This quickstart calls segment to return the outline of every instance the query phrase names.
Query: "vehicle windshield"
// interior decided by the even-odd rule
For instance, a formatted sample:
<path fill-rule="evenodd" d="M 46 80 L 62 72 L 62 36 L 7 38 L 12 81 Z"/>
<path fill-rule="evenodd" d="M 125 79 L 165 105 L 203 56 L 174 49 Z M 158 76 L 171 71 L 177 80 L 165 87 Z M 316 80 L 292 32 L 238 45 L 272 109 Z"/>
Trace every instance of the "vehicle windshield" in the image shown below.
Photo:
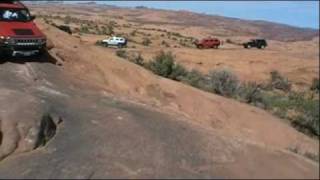
<path fill-rule="evenodd" d="M 19 21 L 24 22 L 29 21 L 31 20 L 31 16 L 28 10 L 26 9 L 0 9 L 0 21 Z"/>

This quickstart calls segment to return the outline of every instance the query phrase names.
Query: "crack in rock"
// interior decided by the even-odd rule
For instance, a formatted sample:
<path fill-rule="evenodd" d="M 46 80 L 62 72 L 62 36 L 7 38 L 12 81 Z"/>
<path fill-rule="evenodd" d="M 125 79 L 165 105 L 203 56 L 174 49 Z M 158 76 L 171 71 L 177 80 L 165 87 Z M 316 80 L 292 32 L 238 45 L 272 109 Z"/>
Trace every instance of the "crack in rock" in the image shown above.
<path fill-rule="evenodd" d="M 62 122 L 62 118 L 48 111 L 48 106 L 46 102 L 29 94 L 24 93 L 12 90 L 0 88 L 0 160 L 5 158 L 12 154 L 26 152 L 31 151 L 39 147 L 44 146 L 55 136 L 58 125 Z"/>

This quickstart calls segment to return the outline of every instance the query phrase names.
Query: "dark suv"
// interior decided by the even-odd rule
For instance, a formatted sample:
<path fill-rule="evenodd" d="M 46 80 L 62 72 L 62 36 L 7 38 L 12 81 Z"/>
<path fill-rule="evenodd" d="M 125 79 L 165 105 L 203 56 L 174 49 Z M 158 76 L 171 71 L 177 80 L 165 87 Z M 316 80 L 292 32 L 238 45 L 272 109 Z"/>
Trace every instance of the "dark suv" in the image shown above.
<path fill-rule="evenodd" d="M 266 46 L 267 48 L 267 43 L 265 39 L 253 39 L 248 42 L 244 43 L 243 44 L 244 48 L 248 48 L 255 47 L 261 49 L 265 48 Z"/>

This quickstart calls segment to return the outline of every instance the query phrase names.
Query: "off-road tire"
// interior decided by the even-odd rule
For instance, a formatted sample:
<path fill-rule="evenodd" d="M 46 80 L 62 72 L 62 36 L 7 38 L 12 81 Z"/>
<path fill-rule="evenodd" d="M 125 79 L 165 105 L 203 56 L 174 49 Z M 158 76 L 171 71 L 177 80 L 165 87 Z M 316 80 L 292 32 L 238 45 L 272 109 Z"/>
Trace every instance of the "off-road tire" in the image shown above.
<path fill-rule="evenodd" d="M 259 46 L 259 49 L 264 49 L 265 47 L 266 46 L 263 45 Z"/>
<path fill-rule="evenodd" d="M 203 45 L 197 45 L 198 50 L 199 49 L 203 49 L 204 48 Z"/>

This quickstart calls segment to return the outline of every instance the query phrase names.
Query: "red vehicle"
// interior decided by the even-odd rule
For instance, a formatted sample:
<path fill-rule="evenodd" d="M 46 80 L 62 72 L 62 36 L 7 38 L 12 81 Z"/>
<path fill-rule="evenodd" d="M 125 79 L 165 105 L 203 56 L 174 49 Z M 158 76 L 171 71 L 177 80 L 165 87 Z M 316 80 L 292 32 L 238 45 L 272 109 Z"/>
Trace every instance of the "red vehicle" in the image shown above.
<path fill-rule="evenodd" d="M 0 56 L 6 55 L 11 56 L 29 56 L 39 54 L 43 52 L 46 46 L 46 37 L 39 29 L 33 21 L 36 17 L 31 15 L 28 9 L 25 5 L 18 1 L 5 1 L 1 0 L 0 3 Z"/>
<path fill-rule="evenodd" d="M 215 38 L 205 38 L 200 41 L 197 41 L 193 44 L 197 45 L 195 46 L 200 49 L 205 48 L 218 48 L 221 44 L 222 46 L 222 42 L 219 39 Z"/>

